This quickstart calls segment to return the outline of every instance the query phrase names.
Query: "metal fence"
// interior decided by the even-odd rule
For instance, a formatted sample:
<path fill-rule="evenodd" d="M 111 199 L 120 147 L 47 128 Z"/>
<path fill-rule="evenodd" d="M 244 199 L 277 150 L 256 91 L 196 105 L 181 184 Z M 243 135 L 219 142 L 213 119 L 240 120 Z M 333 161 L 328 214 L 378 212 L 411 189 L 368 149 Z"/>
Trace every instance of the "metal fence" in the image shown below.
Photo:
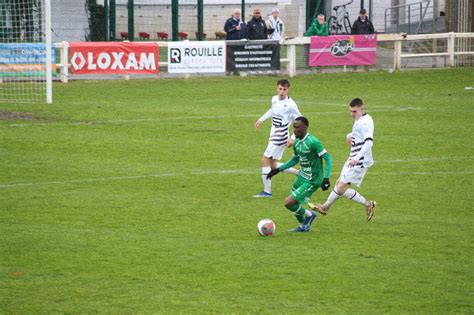
<path fill-rule="evenodd" d="M 273 75 L 277 74 L 293 76 L 309 73 L 382 70 L 393 71 L 410 68 L 437 68 L 474 65 L 474 33 L 443 33 L 439 34 L 408 35 L 404 34 L 382 34 L 378 35 L 376 64 L 372 66 L 355 68 L 351 67 L 308 67 L 309 37 L 300 37 L 281 41 L 281 70 L 277 73 L 256 72 L 246 73 L 244 75 Z M 88 79 L 97 77 L 72 75 L 68 72 L 70 67 L 67 42 L 56 43 L 58 60 L 57 67 L 59 72 L 57 78 L 66 83 L 70 79 Z M 167 41 L 157 41 L 160 48 L 159 74 L 142 76 L 137 75 L 131 76 L 109 76 L 101 78 L 157 78 L 181 75 L 172 75 L 167 72 Z M 229 75 L 223 73 L 219 75 Z"/>

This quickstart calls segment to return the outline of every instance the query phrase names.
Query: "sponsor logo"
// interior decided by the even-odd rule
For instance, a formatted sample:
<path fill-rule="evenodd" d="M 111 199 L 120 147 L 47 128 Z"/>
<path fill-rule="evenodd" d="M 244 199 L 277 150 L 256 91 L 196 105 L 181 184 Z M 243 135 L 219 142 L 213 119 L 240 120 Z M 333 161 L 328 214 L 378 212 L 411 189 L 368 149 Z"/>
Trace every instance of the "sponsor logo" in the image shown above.
<path fill-rule="evenodd" d="M 181 50 L 178 48 L 170 48 L 170 62 L 173 63 L 181 63 Z"/>
<path fill-rule="evenodd" d="M 123 52 L 103 52 L 96 54 L 93 52 L 87 52 L 86 56 L 81 52 L 75 52 L 71 59 L 71 64 L 75 70 L 80 70 L 86 68 L 90 70 L 156 70 L 157 66 L 155 60 L 155 54 L 143 52 L 138 56 L 134 53 L 130 53 L 127 55 Z"/>
<path fill-rule="evenodd" d="M 347 40 L 341 40 L 337 41 L 332 45 L 330 50 L 332 55 L 338 57 L 345 56 L 351 53 L 354 49 L 355 48 L 354 43 L 354 39 L 352 36 L 351 39 Z"/>

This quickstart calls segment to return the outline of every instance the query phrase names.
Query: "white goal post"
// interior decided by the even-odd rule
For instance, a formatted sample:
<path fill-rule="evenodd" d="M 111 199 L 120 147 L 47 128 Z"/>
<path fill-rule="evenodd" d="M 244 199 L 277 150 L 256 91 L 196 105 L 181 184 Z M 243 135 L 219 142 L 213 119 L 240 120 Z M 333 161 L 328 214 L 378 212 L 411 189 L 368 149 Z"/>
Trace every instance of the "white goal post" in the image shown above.
<path fill-rule="evenodd" d="M 52 73 L 55 62 L 55 50 L 52 46 L 51 29 L 51 0 L 5 0 L 0 2 L 0 103 L 46 103 L 51 104 L 53 100 L 52 93 Z"/>

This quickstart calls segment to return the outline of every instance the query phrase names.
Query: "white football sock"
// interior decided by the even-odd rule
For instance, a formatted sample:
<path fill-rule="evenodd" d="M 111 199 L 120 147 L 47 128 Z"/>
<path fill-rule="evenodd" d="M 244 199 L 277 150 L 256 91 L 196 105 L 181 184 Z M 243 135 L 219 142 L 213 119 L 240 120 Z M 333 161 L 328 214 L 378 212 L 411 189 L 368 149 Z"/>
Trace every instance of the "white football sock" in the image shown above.
<path fill-rule="evenodd" d="M 300 175 L 299 174 L 299 170 L 295 168 L 289 168 L 282 171 L 285 173 L 287 173 L 292 174 L 296 176 Z M 277 167 L 279 167 L 283 164 L 281 163 L 277 163 Z"/>
<path fill-rule="evenodd" d="M 364 205 L 365 207 L 366 203 L 366 199 L 359 193 L 353 189 L 350 188 L 345 191 L 344 196 L 350 200 L 357 202 Z"/>
<path fill-rule="evenodd" d="M 264 188 L 264 191 L 271 194 L 271 180 L 266 178 L 268 173 L 272 170 L 271 169 L 270 167 L 262 167 L 262 180 Z"/>
<path fill-rule="evenodd" d="M 334 188 L 333 190 L 328 197 L 327 201 L 324 203 L 323 207 L 325 210 L 329 210 L 329 209 L 334 202 L 342 196 L 338 194 Z"/>
<path fill-rule="evenodd" d="M 305 217 L 311 217 L 312 216 L 312 212 L 306 209 L 305 210 L 305 215 L 304 213 Z"/>

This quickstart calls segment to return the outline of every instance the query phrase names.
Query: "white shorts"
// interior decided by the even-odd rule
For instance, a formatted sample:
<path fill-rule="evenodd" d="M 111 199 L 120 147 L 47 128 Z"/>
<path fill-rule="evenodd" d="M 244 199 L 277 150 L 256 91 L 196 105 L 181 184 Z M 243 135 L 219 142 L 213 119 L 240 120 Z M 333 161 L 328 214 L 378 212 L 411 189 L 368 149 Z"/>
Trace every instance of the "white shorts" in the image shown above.
<path fill-rule="evenodd" d="M 286 148 L 286 144 L 278 146 L 273 144 L 270 142 L 267 147 L 264 153 L 264 156 L 268 158 L 271 158 L 275 160 L 279 160 L 281 159 Z"/>
<path fill-rule="evenodd" d="M 365 175 L 368 169 L 369 168 L 352 167 L 348 167 L 348 164 L 346 163 L 343 168 L 341 172 L 340 179 L 343 183 L 349 184 L 353 184 L 359 187 L 362 182 Z"/>

